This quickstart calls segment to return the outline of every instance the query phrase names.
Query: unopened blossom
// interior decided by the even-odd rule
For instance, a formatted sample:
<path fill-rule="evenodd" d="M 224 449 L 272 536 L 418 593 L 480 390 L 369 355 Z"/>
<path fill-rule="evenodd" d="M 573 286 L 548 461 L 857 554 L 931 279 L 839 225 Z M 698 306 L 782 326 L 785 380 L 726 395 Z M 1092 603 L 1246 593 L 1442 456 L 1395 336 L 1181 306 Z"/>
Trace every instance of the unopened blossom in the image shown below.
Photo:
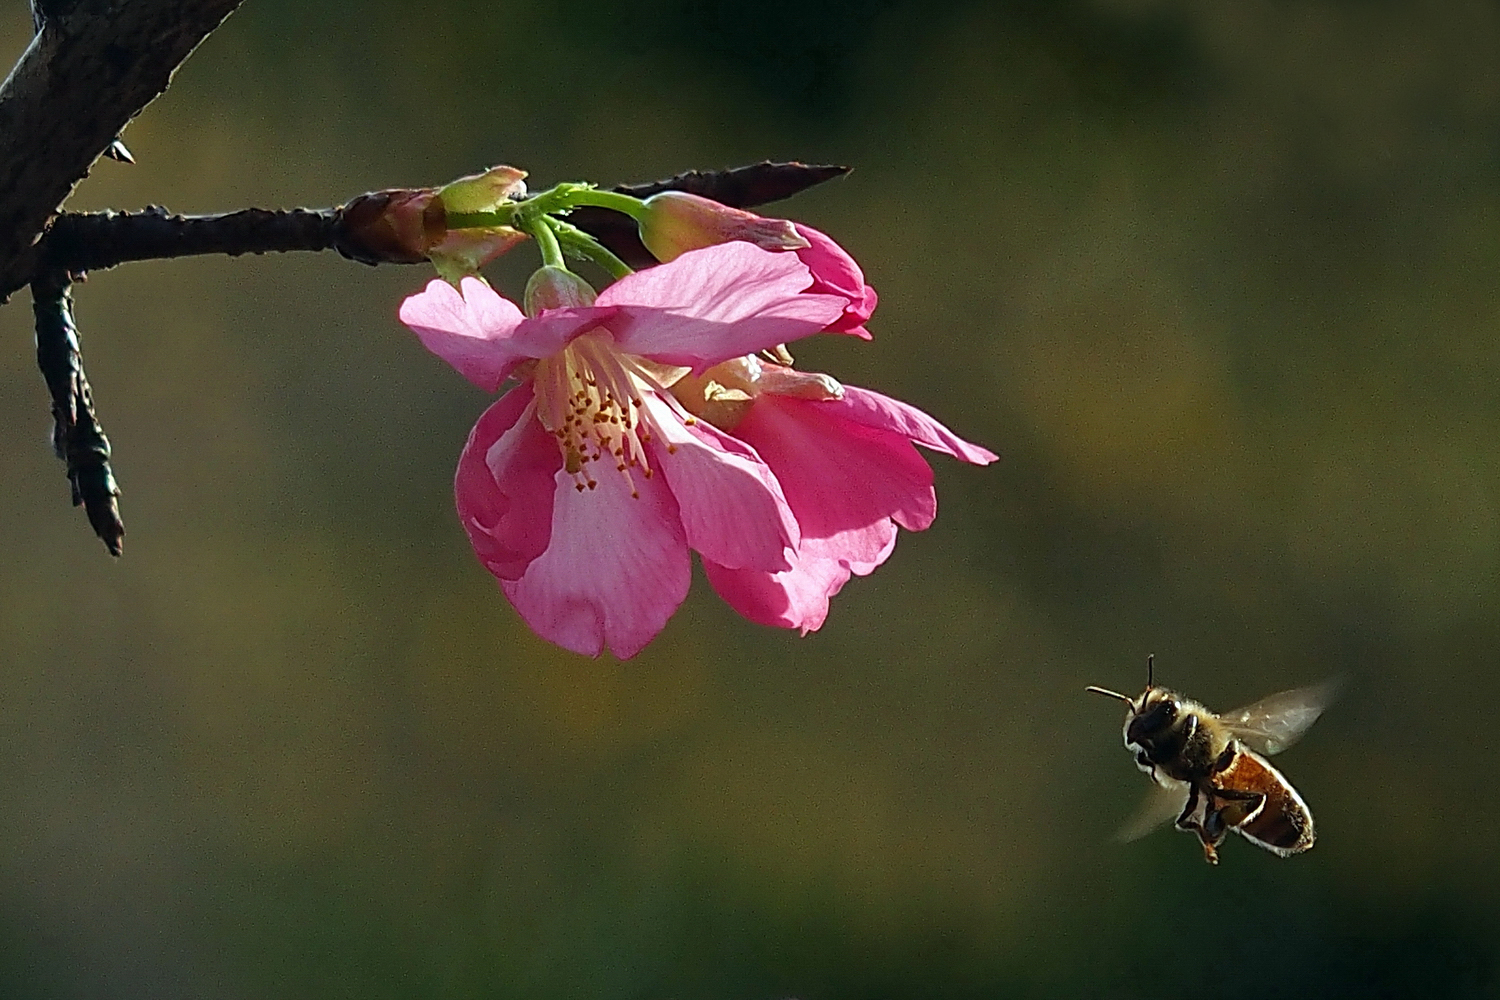
<path fill-rule="evenodd" d="M 664 191 L 645 199 L 638 221 L 641 240 L 658 260 L 667 262 L 688 251 L 731 241 L 746 241 L 765 249 L 793 252 L 808 266 L 814 278 L 811 292 L 840 295 L 846 299 L 845 309 L 827 329 L 831 332 L 843 332 L 870 339 L 864 325 L 873 313 L 879 300 L 874 290 L 864 282 L 863 273 L 852 257 L 830 237 L 811 227 L 786 220 L 767 218 L 686 192 Z"/>
<path fill-rule="evenodd" d="M 645 199 L 639 222 L 641 240 L 658 260 L 669 261 L 690 250 L 736 240 L 748 242 L 767 250 L 795 250 L 810 247 L 809 241 L 798 233 L 795 224 L 789 220 L 763 217 L 751 212 L 724 205 L 708 198 L 680 191 L 664 191 Z"/>
<path fill-rule="evenodd" d="M 457 282 L 462 276 L 476 274 L 480 267 L 499 256 L 526 238 L 525 234 L 510 226 L 490 225 L 486 226 L 449 228 L 442 240 L 428 250 L 428 258 L 441 276 Z M 462 177 L 442 187 L 437 193 L 448 221 L 466 214 L 492 213 L 526 195 L 525 171 L 500 164 L 479 174 Z"/>
<path fill-rule="evenodd" d="M 366 263 L 416 263 L 428 259 L 443 276 L 456 282 L 528 237 L 511 226 L 499 225 L 450 228 L 450 218 L 468 214 L 491 213 L 525 195 L 525 172 L 502 164 L 479 174 L 462 177 L 440 188 L 392 189 L 364 194 L 350 201 L 340 212 L 340 250 Z"/>
<path fill-rule="evenodd" d="M 801 372 L 750 356 L 729 360 L 699 375 L 678 380 L 671 389 L 686 409 L 749 445 L 774 472 L 798 524 L 800 540 L 789 566 L 783 569 L 724 566 L 704 557 L 707 576 L 720 596 L 744 617 L 763 624 L 812 631 L 824 624 L 830 601 L 852 575 L 867 575 L 891 555 L 898 529 L 924 530 L 937 514 L 932 471 L 914 443 L 981 466 L 997 460 L 996 454 L 961 439 L 921 410 L 867 389 L 842 385 L 827 375 Z"/>
<path fill-rule="evenodd" d="M 655 636 L 687 594 L 692 549 L 713 566 L 771 574 L 792 568 L 803 539 L 778 479 L 749 445 L 686 412 L 669 390 L 676 381 L 733 358 L 766 350 L 828 328 L 849 305 L 843 296 L 809 293 L 814 277 L 800 259 L 736 241 L 687 253 L 667 264 L 626 276 L 597 295 L 569 272 L 544 267 L 528 289 L 526 313 L 477 279 L 465 278 L 459 290 L 440 280 L 403 302 L 401 316 L 427 346 L 481 388 L 493 392 L 509 377 L 519 381 L 479 418 L 461 455 L 454 485 L 458 512 L 475 550 L 524 619 L 538 634 L 570 650 L 595 656 L 605 647 L 621 658 L 633 655 Z"/>

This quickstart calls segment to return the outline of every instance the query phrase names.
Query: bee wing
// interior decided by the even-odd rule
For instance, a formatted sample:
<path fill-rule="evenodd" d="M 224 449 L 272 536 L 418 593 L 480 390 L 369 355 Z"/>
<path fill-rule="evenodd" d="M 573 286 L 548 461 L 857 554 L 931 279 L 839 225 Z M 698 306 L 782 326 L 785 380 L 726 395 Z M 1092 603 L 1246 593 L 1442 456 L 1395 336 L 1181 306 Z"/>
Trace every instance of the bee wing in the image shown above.
<path fill-rule="evenodd" d="M 1334 698 L 1340 685 L 1339 681 L 1331 680 L 1320 685 L 1280 692 L 1240 709 L 1222 714 L 1220 718 L 1237 738 L 1254 750 L 1267 755 L 1274 755 L 1290 747 L 1312 725 Z"/>
<path fill-rule="evenodd" d="M 1114 839 L 1122 843 L 1137 840 L 1178 816 L 1186 803 L 1188 785 L 1184 783 L 1163 778 L 1160 784 L 1155 783 L 1134 813 L 1114 835 Z"/>

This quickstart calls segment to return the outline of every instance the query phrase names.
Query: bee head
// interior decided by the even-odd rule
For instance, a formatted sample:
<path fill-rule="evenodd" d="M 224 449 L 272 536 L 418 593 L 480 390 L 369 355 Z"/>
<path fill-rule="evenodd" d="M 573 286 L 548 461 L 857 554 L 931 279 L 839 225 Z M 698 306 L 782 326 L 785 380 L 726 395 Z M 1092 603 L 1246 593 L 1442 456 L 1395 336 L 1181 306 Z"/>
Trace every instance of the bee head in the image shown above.
<path fill-rule="evenodd" d="M 1141 746 L 1151 744 L 1176 725 L 1183 714 L 1183 698 L 1175 692 L 1154 686 L 1154 654 L 1148 657 L 1148 674 L 1147 685 L 1141 695 L 1135 698 L 1093 685 L 1086 690 L 1126 702 L 1128 709 L 1124 731 L 1127 744 Z"/>
<path fill-rule="evenodd" d="M 1129 743 L 1141 744 L 1166 731 L 1178 720 L 1180 696 L 1165 689 L 1148 687 L 1138 700 L 1131 702 L 1132 717 L 1127 722 L 1125 735 Z"/>

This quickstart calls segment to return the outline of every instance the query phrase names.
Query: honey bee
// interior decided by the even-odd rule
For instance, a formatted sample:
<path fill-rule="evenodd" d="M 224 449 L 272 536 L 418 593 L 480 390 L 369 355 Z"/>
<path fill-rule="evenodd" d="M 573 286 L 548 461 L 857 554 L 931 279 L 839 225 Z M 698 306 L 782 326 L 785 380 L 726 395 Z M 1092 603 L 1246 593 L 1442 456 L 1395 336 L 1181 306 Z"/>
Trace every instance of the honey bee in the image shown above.
<path fill-rule="evenodd" d="M 1125 746 L 1157 786 L 1138 816 L 1121 831 L 1122 839 L 1133 840 L 1176 814 L 1175 827 L 1198 835 L 1207 863 L 1218 864 L 1218 848 L 1229 830 L 1282 857 L 1300 853 L 1314 846 L 1315 834 L 1311 811 L 1291 783 L 1265 759 L 1291 746 L 1320 715 L 1335 694 L 1335 682 L 1282 692 L 1235 711 L 1219 714 L 1170 690 L 1153 686 L 1152 677 L 1153 657 L 1149 657 L 1147 687 L 1137 699 L 1093 685 L 1085 689 L 1123 701 L 1129 706 L 1123 729 Z"/>

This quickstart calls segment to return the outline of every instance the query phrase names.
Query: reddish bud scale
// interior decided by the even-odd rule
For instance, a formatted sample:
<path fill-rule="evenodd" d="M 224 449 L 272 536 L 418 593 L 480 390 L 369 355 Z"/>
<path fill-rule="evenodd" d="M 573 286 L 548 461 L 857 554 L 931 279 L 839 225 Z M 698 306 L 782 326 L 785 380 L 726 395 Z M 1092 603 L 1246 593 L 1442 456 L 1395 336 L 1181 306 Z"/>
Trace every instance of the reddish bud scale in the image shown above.
<path fill-rule="evenodd" d="M 435 188 L 392 189 L 363 194 L 353 199 L 341 209 L 338 230 L 338 249 L 353 259 L 369 264 L 392 263 L 419 263 L 427 259 L 429 251 L 447 236 L 445 208 Z"/>

